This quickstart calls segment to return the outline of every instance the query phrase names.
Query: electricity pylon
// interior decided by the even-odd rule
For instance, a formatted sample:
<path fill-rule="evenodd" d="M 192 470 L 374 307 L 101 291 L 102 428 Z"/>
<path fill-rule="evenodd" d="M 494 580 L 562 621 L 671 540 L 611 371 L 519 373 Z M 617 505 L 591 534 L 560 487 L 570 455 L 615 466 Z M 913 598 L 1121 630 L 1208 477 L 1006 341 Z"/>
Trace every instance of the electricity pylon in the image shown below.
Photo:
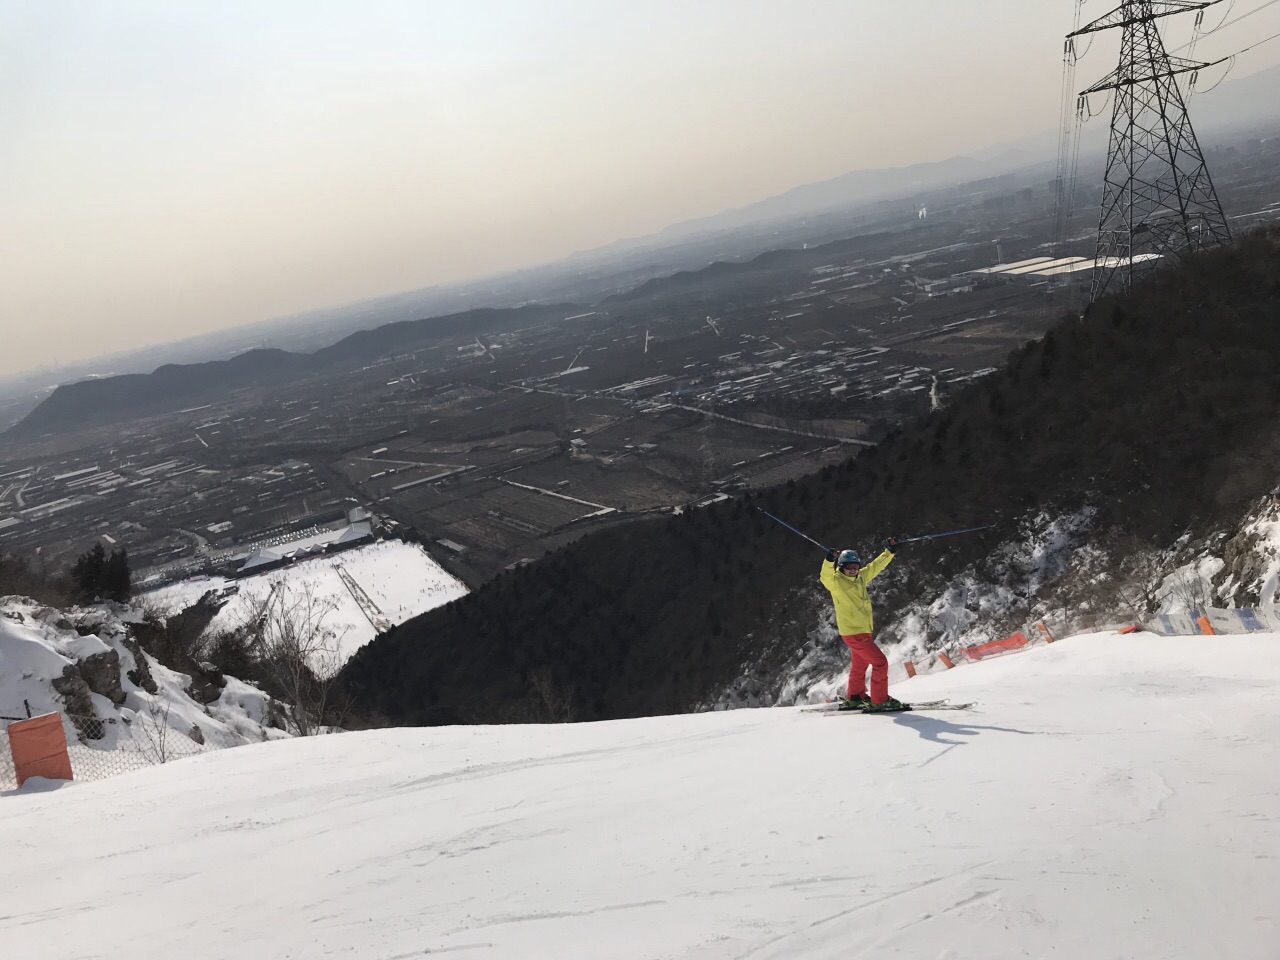
<path fill-rule="evenodd" d="M 1168 16 L 1202 10 L 1222 0 L 1124 0 L 1115 10 L 1071 34 L 1069 38 L 1111 29 L 1123 30 L 1118 69 L 1080 94 L 1081 98 L 1105 91 L 1115 91 L 1090 301 L 1121 287 L 1128 289 L 1137 270 L 1177 252 L 1228 243 L 1230 232 L 1175 77 L 1214 65 L 1169 55 L 1159 32 L 1157 21 Z"/>

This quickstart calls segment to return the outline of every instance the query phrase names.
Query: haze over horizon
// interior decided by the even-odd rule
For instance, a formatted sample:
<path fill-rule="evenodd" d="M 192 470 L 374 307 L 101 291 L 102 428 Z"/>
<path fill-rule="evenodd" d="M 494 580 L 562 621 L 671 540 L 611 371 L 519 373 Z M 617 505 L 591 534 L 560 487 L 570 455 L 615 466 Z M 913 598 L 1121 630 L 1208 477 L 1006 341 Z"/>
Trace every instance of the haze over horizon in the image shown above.
<path fill-rule="evenodd" d="M 1063 34 L 1070 30 L 1074 3 L 796 0 L 787 5 L 709 0 L 694 6 L 661 0 L 643 6 L 563 0 L 483 0 L 464 9 L 396 0 L 331 8 L 306 3 L 175 5 L 158 0 L 64 5 L 0 1 L 0 71 L 11 94 L 0 105 L 4 125 L 0 277 L 6 345 L 0 375 L 184 338 L 266 319 L 530 266 L 732 208 L 852 171 L 940 160 L 1056 127 Z M 1198 56 L 1222 55 L 1280 27 L 1280 8 L 1204 42 Z M 1278 53 L 1264 47 L 1235 76 L 1271 67 Z M 1080 73 L 1106 73 L 1108 55 L 1101 42 Z M 1084 16 L 1098 16 L 1110 6 L 1091 0 Z"/>

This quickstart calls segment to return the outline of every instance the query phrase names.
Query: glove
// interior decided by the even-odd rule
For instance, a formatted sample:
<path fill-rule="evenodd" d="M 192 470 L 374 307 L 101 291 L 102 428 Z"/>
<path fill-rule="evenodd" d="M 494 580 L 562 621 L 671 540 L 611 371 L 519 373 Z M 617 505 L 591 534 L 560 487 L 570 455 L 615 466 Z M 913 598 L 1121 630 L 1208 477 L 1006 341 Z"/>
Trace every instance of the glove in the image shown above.
<path fill-rule="evenodd" d="M 898 546 L 898 540 L 892 536 L 883 541 L 883 548 L 891 553 L 895 553 Z"/>
<path fill-rule="evenodd" d="M 833 563 L 837 560 L 839 553 L 836 549 L 829 549 L 826 556 L 827 561 Z"/>

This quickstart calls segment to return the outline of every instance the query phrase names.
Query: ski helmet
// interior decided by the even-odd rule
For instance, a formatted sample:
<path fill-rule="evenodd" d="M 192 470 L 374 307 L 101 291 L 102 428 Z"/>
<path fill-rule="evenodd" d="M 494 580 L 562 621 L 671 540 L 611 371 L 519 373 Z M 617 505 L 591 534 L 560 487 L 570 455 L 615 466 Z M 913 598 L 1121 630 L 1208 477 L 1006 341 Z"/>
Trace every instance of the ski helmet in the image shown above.
<path fill-rule="evenodd" d="M 857 550 L 849 549 L 845 549 L 839 555 L 837 559 L 837 566 L 840 567 L 850 563 L 855 563 L 861 565 L 860 555 Z"/>

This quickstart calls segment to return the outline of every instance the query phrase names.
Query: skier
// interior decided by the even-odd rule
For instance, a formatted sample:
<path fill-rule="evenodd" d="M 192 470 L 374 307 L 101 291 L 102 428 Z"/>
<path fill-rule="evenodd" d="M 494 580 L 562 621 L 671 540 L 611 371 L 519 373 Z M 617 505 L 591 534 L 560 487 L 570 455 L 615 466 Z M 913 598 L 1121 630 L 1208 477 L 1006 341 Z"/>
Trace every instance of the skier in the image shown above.
<path fill-rule="evenodd" d="M 820 581 L 832 596 L 838 631 L 851 652 L 851 668 L 848 681 L 846 702 L 867 712 L 904 710 L 910 707 L 888 696 L 888 662 L 884 653 L 872 640 L 872 607 L 866 585 L 886 568 L 893 558 L 899 541 L 891 537 L 883 542 L 884 550 L 863 569 L 857 550 L 829 551 L 821 568 Z M 866 695 L 866 671 L 871 666 L 870 698 Z"/>

